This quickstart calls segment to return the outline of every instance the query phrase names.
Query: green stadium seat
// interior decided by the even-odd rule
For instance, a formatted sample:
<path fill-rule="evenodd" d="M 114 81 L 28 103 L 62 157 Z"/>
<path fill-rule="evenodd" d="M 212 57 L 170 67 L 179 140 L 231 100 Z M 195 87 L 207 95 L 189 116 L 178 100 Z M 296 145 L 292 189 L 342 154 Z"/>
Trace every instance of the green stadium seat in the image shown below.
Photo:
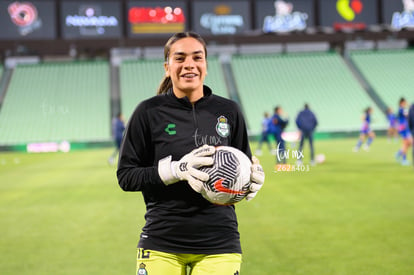
<path fill-rule="evenodd" d="M 65 140 L 71 142 L 107 141 L 111 139 L 110 120 L 110 103 L 109 96 L 110 92 L 109 77 L 109 62 L 100 62 L 47 63 L 33 65 L 22 65 L 15 68 L 2 106 L 0 118 L 0 145 L 23 144 L 37 142 L 57 142 Z"/>
<path fill-rule="evenodd" d="M 410 102 L 414 102 L 413 82 L 414 62 L 414 50 L 392 50 L 370 51 L 361 51 L 351 52 L 351 58 L 356 66 L 378 95 L 379 95 L 386 105 L 394 109 L 395 112 L 398 107 L 398 102 L 401 97 L 405 97 Z"/>
<path fill-rule="evenodd" d="M 354 131 L 359 129 L 362 123 L 361 116 L 364 109 L 371 105 L 374 110 L 373 129 L 382 129 L 386 127 L 386 121 L 384 116 L 359 84 L 350 71 L 339 54 L 332 52 L 326 53 L 308 53 L 264 55 L 234 56 L 231 63 L 238 88 L 240 99 L 243 106 L 250 133 L 255 135 L 260 133 L 263 114 L 266 111 L 273 115 L 274 106 L 281 105 L 289 117 L 289 124 L 286 131 L 296 131 L 295 119 L 299 111 L 303 108 L 304 104 L 308 103 L 317 116 L 319 121 L 318 131 L 323 132 L 348 131 Z"/>

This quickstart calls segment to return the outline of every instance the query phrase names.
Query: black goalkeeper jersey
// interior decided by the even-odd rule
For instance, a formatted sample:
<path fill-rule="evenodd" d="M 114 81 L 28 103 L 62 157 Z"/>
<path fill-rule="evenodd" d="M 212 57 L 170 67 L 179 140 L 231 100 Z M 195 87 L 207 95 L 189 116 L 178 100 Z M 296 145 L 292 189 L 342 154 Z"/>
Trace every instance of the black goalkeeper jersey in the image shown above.
<path fill-rule="evenodd" d="M 119 184 L 124 191 L 141 191 L 146 204 L 145 225 L 142 230 L 138 247 L 172 253 L 210 254 L 231 253 L 241 253 L 238 225 L 234 206 L 220 206 L 212 204 L 192 189 L 186 181 L 182 181 L 166 186 L 161 180 L 158 174 L 158 161 L 167 156 L 172 155 L 172 160 L 179 160 L 186 154 L 196 148 L 205 144 L 217 146 L 223 145 L 236 147 L 247 154 L 251 159 L 251 153 L 244 119 L 236 103 L 228 99 L 214 95 L 209 87 L 204 86 L 204 96 L 193 105 L 189 102 L 188 97 L 178 99 L 171 90 L 166 94 L 155 96 L 140 103 L 129 120 L 120 151 L 117 173 Z"/>

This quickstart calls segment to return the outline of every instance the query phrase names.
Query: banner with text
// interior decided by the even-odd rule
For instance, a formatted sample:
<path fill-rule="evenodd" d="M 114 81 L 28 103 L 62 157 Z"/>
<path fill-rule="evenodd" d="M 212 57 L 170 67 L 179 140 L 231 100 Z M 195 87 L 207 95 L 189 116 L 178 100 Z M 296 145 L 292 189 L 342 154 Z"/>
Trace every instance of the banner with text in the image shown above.
<path fill-rule="evenodd" d="M 121 6 L 120 2 L 114 1 L 91 2 L 71 1 L 63 1 L 61 4 L 61 34 L 64 39 L 81 39 L 116 38 L 122 38 L 122 24 L 123 20 L 121 14 Z"/>
<path fill-rule="evenodd" d="M 288 0 L 284 1 L 280 0 L 260 0 L 255 2 L 255 8 L 256 12 L 255 21 L 255 28 L 260 29 L 265 33 L 286 33 L 294 31 L 302 31 L 309 27 L 314 26 L 314 0 Z"/>
<path fill-rule="evenodd" d="M 193 30 L 201 34 L 214 35 L 232 35 L 246 32 L 251 30 L 250 2 L 246 0 L 234 1 L 200 0 L 192 3 L 193 8 L 192 13 Z"/>

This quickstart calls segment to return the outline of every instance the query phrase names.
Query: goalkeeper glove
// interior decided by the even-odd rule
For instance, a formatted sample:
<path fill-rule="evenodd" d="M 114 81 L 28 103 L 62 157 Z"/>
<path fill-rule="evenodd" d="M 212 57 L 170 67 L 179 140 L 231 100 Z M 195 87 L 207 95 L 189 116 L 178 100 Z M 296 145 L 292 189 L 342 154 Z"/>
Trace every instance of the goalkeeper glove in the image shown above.
<path fill-rule="evenodd" d="M 246 195 L 246 200 L 249 201 L 253 199 L 257 194 L 260 189 L 262 188 L 265 178 L 265 174 L 263 169 L 258 159 L 254 156 L 252 158 L 251 174 L 250 181 L 251 179 L 250 192 Z"/>
<path fill-rule="evenodd" d="M 203 187 L 202 181 L 206 181 L 210 178 L 208 174 L 197 169 L 203 166 L 207 166 L 211 165 L 215 162 L 211 156 L 215 151 L 215 146 L 203 145 L 202 147 L 194 149 L 194 150 L 184 156 L 178 161 L 172 161 L 172 157 L 171 155 L 160 160 L 158 164 L 158 172 L 162 181 L 163 181 L 165 185 L 169 185 L 177 182 L 181 180 L 186 180 L 192 188 L 196 192 L 200 193 Z"/>

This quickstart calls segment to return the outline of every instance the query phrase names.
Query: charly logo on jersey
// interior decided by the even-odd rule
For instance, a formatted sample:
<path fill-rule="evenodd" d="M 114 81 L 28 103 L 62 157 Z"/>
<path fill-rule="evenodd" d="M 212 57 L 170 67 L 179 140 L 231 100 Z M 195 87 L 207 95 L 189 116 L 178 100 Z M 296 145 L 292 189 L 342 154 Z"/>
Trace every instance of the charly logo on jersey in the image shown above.
<path fill-rule="evenodd" d="M 148 275 L 148 273 L 146 269 L 145 270 L 146 265 L 143 263 L 142 262 L 139 266 L 139 268 L 137 272 L 137 275 Z"/>
<path fill-rule="evenodd" d="M 176 124 L 172 123 L 169 123 L 165 129 L 163 130 L 167 133 L 169 134 L 167 135 L 175 135 L 176 133 L 176 128 L 175 130 Z"/>
<path fill-rule="evenodd" d="M 230 133 L 230 126 L 227 121 L 228 121 L 226 117 L 225 116 L 221 116 L 217 119 L 218 121 L 216 125 L 216 132 L 220 135 L 218 136 L 224 137 L 228 137 Z"/>

